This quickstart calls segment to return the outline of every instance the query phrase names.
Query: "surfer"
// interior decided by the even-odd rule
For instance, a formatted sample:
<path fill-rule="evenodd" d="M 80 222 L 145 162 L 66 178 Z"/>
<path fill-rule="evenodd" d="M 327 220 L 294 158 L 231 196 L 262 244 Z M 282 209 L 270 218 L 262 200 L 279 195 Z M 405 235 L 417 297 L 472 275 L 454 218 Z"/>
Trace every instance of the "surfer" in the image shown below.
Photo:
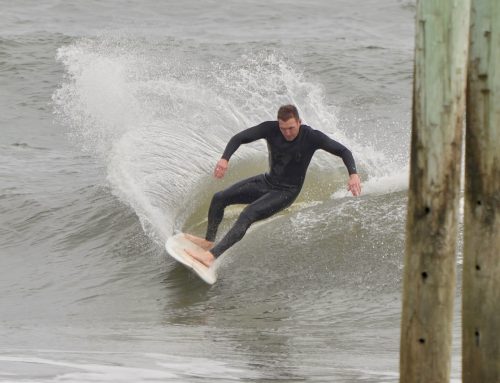
<path fill-rule="evenodd" d="M 215 178 L 223 178 L 228 169 L 230 158 L 240 145 L 263 139 L 267 141 L 269 156 L 269 172 L 243 180 L 222 191 L 215 193 L 210 204 L 208 215 L 208 225 L 205 239 L 185 233 L 186 238 L 201 247 L 204 251 L 186 250 L 189 255 L 207 266 L 211 266 L 218 256 L 243 238 L 247 230 L 254 222 L 268 218 L 291 205 L 297 197 L 304 183 L 306 172 L 315 151 L 321 149 L 342 158 L 349 174 L 348 189 L 355 197 L 361 194 L 361 185 L 354 159 L 350 150 L 321 132 L 301 123 L 297 108 L 293 105 L 284 105 L 279 108 L 276 121 L 268 121 L 240 132 L 230 139 L 221 158 L 217 163 L 214 172 Z M 225 207 L 235 204 L 247 204 L 235 223 L 227 233 L 218 243 L 214 243 L 218 228 L 223 218 Z"/>

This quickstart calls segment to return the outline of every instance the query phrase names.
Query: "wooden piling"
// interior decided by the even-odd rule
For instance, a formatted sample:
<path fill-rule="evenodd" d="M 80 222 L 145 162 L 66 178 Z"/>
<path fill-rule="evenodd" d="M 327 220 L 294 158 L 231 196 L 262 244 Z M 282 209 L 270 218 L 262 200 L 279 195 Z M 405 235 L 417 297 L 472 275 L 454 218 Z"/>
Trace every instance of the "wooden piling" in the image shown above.
<path fill-rule="evenodd" d="M 468 87 L 467 96 L 465 198 L 464 215 L 463 313 L 462 334 L 463 338 L 462 373 L 464 383 L 493 382 L 500 382 L 500 2 L 496 0 L 474 0 L 472 4 L 471 19 Z"/>
<path fill-rule="evenodd" d="M 419 0 L 417 6 L 415 61 L 410 177 L 406 239 L 400 365 L 400 382 L 409 383 L 417 382 L 424 383 L 449 382 L 450 371 L 452 318 L 455 289 L 456 240 L 461 162 L 462 128 L 464 115 L 470 0 L 451 0 L 447 1 Z"/>

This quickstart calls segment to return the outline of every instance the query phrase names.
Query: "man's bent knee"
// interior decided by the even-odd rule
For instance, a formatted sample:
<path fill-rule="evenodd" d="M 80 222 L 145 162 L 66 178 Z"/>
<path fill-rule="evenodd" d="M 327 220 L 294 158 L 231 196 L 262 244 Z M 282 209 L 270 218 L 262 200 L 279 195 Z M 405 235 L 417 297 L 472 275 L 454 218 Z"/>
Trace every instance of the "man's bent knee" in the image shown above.
<path fill-rule="evenodd" d="M 212 203 L 222 204 L 224 200 L 223 192 L 221 191 L 214 193 L 213 197 L 212 198 Z"/>

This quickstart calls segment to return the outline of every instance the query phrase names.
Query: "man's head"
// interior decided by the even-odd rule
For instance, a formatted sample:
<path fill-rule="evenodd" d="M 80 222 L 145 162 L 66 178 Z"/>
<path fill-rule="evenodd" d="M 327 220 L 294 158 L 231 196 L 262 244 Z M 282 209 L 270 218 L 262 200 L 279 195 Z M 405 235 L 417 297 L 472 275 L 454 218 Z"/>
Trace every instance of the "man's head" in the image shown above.
<path fill-rule="evenodd" d="M 288 141 L 293 141 L 297 136 L 299 134 L 301 122 L 298 112 L 297 108 L 293 105 L 284 105 L 279 108 L 277 116 L 280 130 L 284 137 Z"/>

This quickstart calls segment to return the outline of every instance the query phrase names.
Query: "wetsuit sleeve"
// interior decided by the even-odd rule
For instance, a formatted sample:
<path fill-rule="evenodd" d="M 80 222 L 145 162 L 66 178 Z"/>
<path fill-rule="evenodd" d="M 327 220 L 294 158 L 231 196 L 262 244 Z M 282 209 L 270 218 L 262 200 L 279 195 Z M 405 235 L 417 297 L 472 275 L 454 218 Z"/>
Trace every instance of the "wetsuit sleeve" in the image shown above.
<path fill-rule="evenodd" d="M 322 132 L 318 131 L 314 131 L 314 140 L 318 148 L 326 151 L 334 155 L 341 157 L 348 171 L 349 175 L 357 173 L 355 162 L 352 154 L 350 150 L 343 145 L 336 141 L 330 138 Z"/>
<path fill-rule="evenodd" d="M 266 123 L 263 123 L 256 126 L 249 128 L 238 133 L 232 137 L 228 143 L 222 156 L 222 158 L 228 161 L 234 153 L 240 146 L 242 144 L 253 142 L 260 139 L 266 138 L 268 131 Z"/>

